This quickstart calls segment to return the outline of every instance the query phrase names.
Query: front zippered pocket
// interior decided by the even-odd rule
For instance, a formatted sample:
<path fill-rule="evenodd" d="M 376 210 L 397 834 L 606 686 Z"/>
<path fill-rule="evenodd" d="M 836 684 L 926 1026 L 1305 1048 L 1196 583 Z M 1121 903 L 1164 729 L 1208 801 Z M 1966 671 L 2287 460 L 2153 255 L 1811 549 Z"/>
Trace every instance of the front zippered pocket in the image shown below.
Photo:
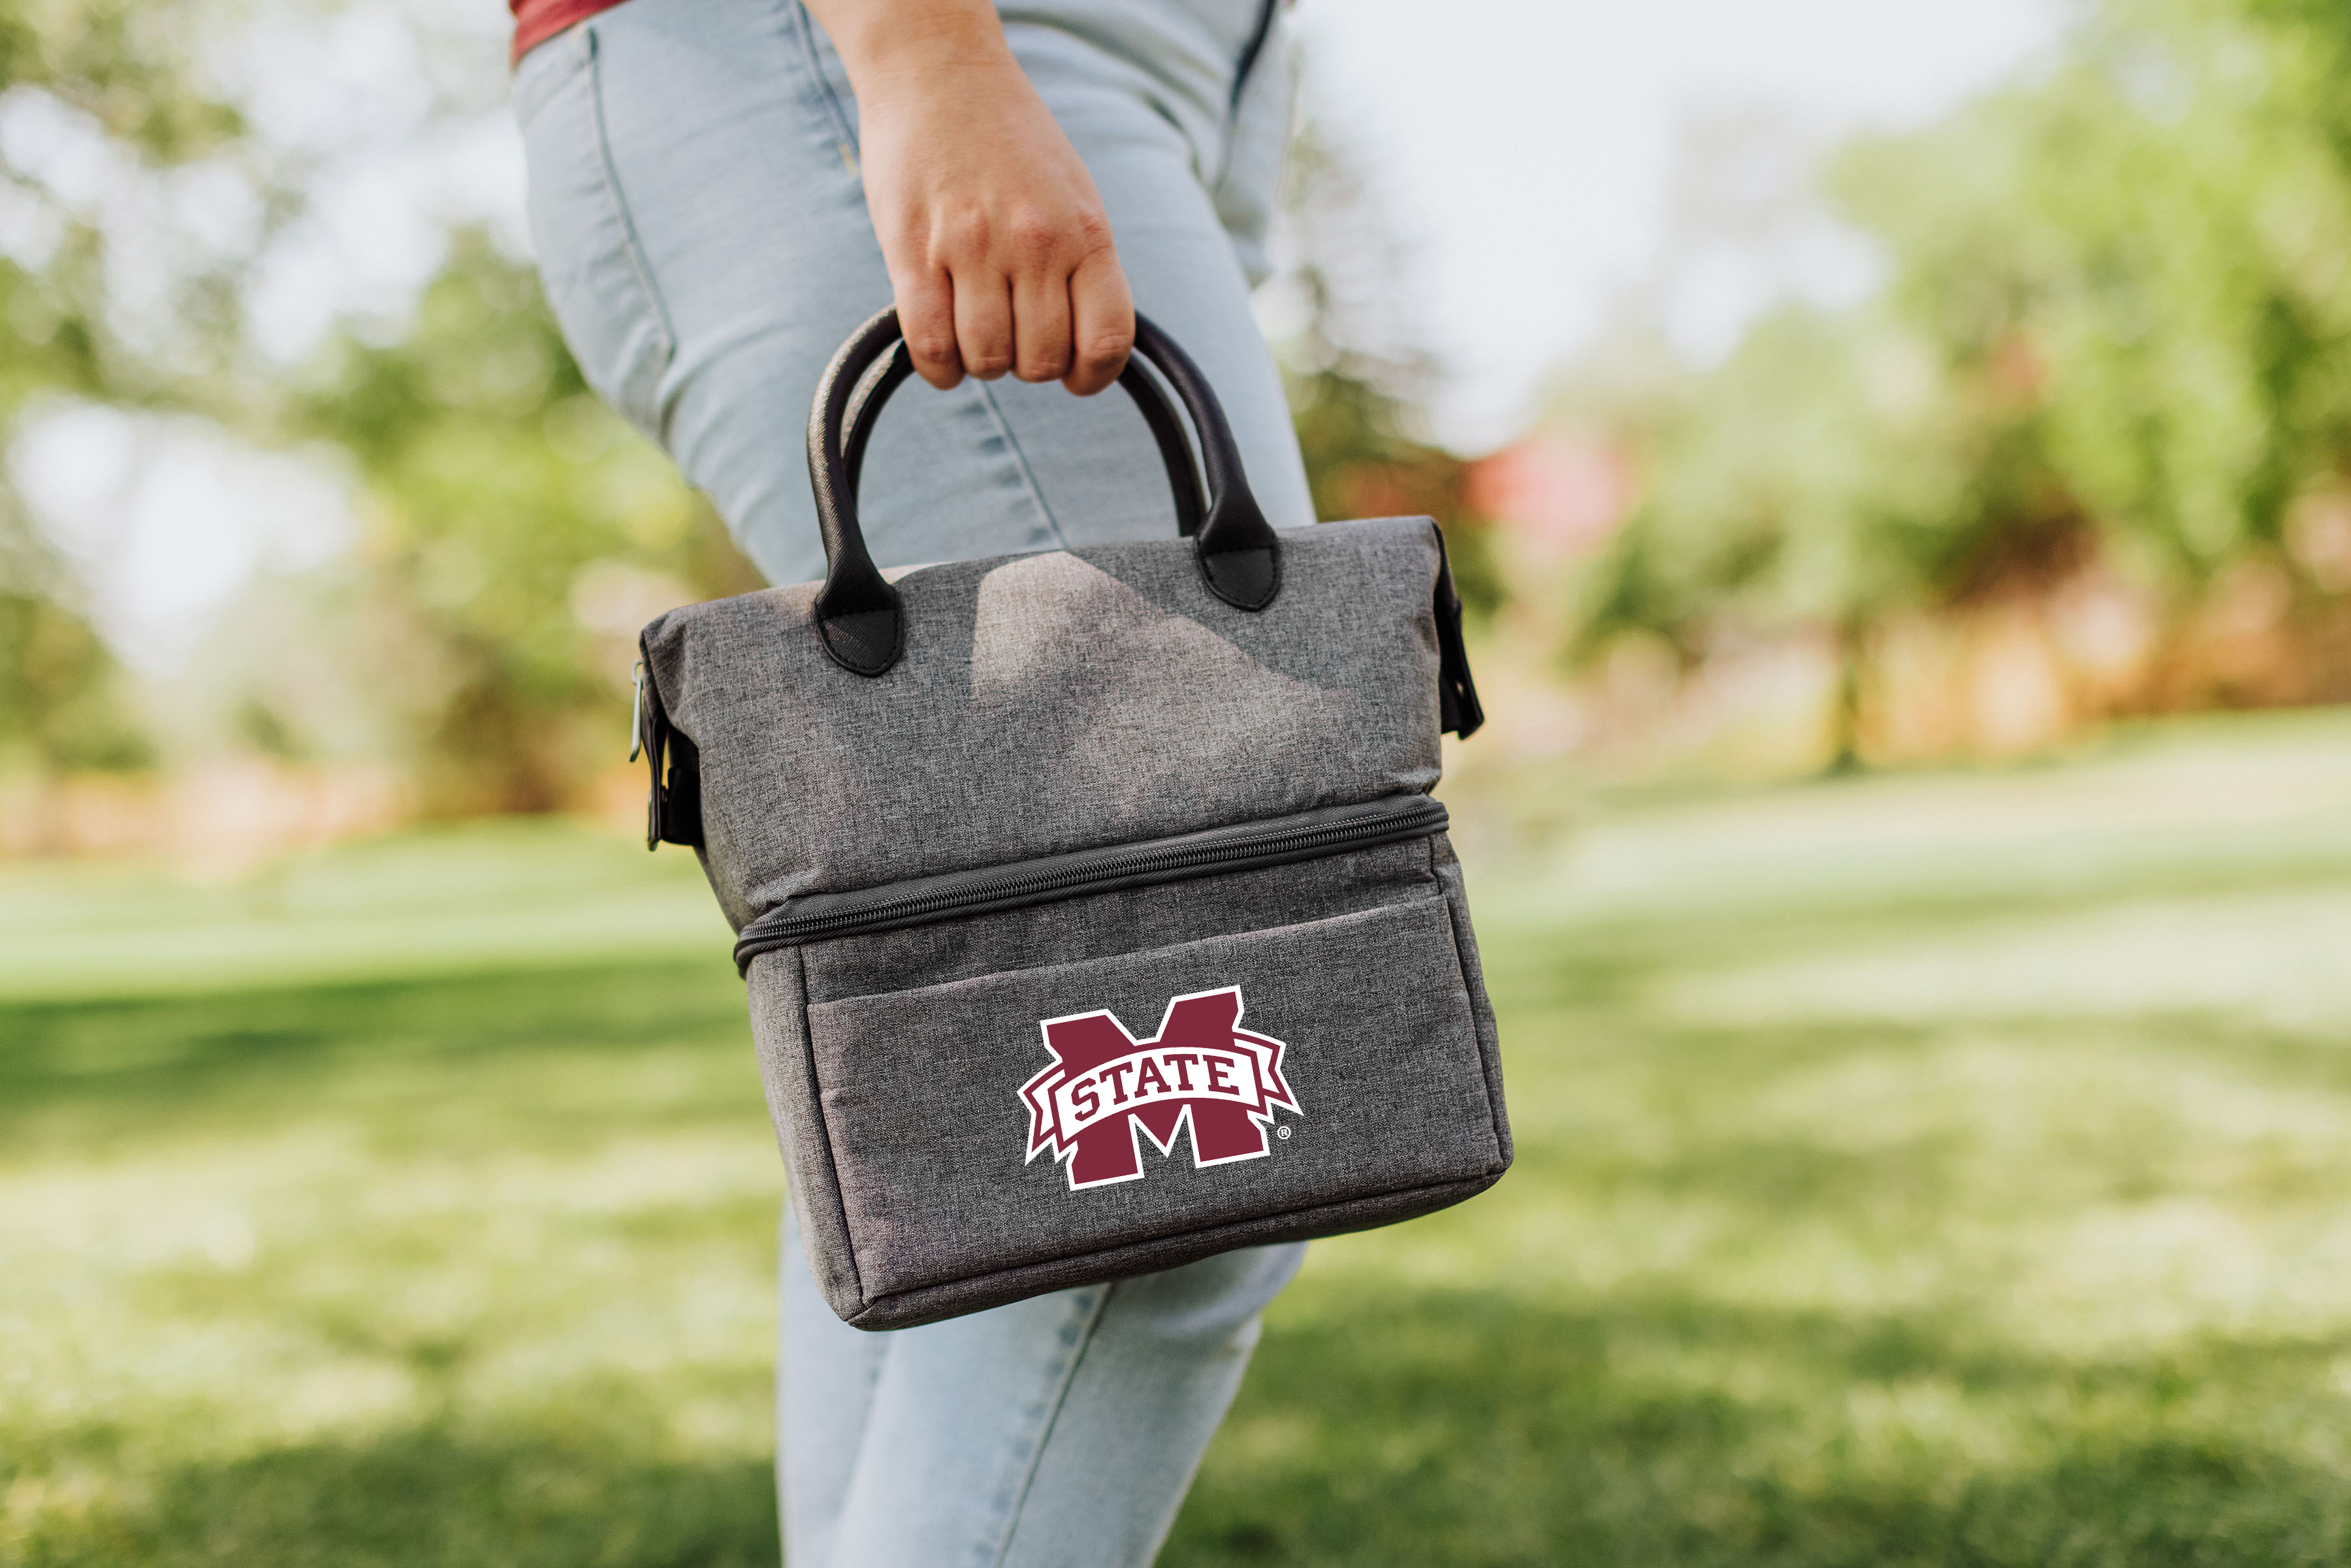
<path fill-rule="evenodd" d="M 1345 806 L 1323 808 L 1274 819 L 1142 842 L 1046 856 L 1017 863 L 915 879 L 844 893 L 811 894 L 786 901 L 744 927 L 734 950 L 739 971 L 761 953 L 817 940 L 888 930 L 1093 894 L 1293 862 L 1438 833 L 1448 823 L 1446 807 L 1427 796 L 1416 794 Z"/>

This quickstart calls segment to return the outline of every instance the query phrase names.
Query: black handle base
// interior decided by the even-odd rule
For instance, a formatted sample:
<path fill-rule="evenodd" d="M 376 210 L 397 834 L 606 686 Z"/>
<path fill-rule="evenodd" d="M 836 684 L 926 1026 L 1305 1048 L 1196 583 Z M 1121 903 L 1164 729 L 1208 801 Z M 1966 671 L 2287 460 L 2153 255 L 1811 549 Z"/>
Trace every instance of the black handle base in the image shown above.
<path fill-rule="evenodd" d="M 817 622 L 821 642 L 829 656 L 842 668 L 862 675 L 875 676 L 885 673 L 896 664 L 904 649 L 904 613 L 897 602 L 883 608 L 830 614 L 824 612 L 820 602 Z"/>
<path fill-rule="evenodd" d="M 1225 603 L 1247 612 L 1263 611 L 1277 598 L 1280 585 L 1280 555 L 1277 547 L 1261 547 L 1212 554 L 1202 549 L 1198 559 L 1209 591 Z"/>

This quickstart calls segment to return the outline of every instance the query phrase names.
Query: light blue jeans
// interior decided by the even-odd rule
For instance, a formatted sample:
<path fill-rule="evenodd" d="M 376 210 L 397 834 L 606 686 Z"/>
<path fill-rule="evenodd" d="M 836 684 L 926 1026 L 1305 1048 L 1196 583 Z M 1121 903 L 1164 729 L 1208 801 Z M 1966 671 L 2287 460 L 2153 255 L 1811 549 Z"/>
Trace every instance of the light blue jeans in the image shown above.
<path fill-rule="evenodd" d="M 856 169 L 857 109 L 837 55 L 795 0 L 632 0 L 537 47 L 520 65 L 515 91 L 528 146 L 531 227 L 548 296 L 589 382 L 625 417 L 668 449 L 771 582 L 810 581 L 824 571 L 802 451 L 809 403 L 822 366 L 852 329 L 892 297 Z M 1315 521 L 1280 384 L 1249 306 L 1280 171 L 1290 89 L 1276 37 L 1236 90 L 1235 68 L 1257 26 L 1262 0 L 1056 0 L 1002 8 L 1008 40 L 1099 186 L 1136 303 L 1200 362 L 1227 409 L 1259 502 L 1277 528 Z M 1007 379 L 942 392 L 912 386 L 894 399 L 869 449 L 860 509 L 870 548 L 885 566 L 961 559 L 1172 533 L 1172 513 L 1155 444 L 1123 392 L 1085 399 Z"/>
<path fill-rule="evenodd" d="M 811 393 L 831 353 L 891 292 L 856 171 L 857 110 L 837 55 L 795 0 L 632 0 L 535 48 L 518 68 L 515 94 L 528 147 L 531 225 L 549 298 L 590 384 L 709 494 L 748 556 L 773 582 L 809 580 L 823 572 L 801 443 Z M 922 1329 L 868 1334 L 838 1322 L 816 1291 L 787 1215 L 777 1458 L 787 1560 L 795 1568 L 929 1568 L 967 1564 L 1118 1568 L 1152 1560 L 1248 1363 L 1262 1308 L 1298 1269 L 1301 1246 L 1244 1250 L 1155 1276 L 1070 1291 Z M 1000 6 L 1013 48 L 1100 187 L 1136 301 L 1201 363 L 1227 407 L 1259 501 L 1277 528 L 1314 520 L 1280 382 L 1250 313 L 1290 110 L 1278 37 L 1240 74 L 1262 0 L 1058 0 Z M 904 565 L 1172 533 L 1172 514 L 1155 444 L 1123 393 L 1084 399 L 1007 380 L 939 392 L 914 382 L 894 399 L 869 450 L 860 513 L 878 560 Z"/>

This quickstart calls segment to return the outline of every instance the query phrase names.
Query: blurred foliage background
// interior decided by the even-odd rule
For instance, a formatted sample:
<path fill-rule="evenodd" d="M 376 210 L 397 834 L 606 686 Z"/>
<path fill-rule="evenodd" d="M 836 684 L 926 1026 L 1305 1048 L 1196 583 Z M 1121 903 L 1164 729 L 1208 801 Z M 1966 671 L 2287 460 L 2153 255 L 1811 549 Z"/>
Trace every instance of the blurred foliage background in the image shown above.
<path fill-rule="evenodd" d="M 2105 0 L 2082 11 L 2054 61 L 1917 133 L 1853 140 L 1802 169 L 1807 195 L 1871 243 L 1884 283 L 1854 304 L 1777 308 L 1716 362 L 1692 363 L 1631 299 L 1608 337 L 1563 367 L 1524 438 L 1478 460 L 1432 444 L 1420 414 L 1434 361 L 1394 331 L 1395 243 L 1341 149 L 1310 130 L 1291 182 L 1280 332 L 1318 502 L 1327 516 L 1426 510 L 1448 518 L 1503 681 L 1545 691 L 1509 708 L 1520 752 L 1580 752 L 1635 774 L 1687 765 L 1762 774 L 2034 750 L 2116 715 L 2336 700 L 2351 693 L 2351 98 L 2343 8 L 2316 0 Z M 292 571 L 260 571 L 199 646 L 126 674 L 92 623 L 91 569 L 0 491 L 0 758 L 16 848 L 86 846 L 129 829 L 74 805 L 73 779 L 164 779 L 229 757 L 368 783 L 354 821 L 581 807 L 615 791 L 607 760 L 632 627 L 668 603 L 742 590 L 754 580 L 701 502 L 586 393 L 541 303 L 518 237 L 462 212 L 434 235 L 429 280 L 392 302 L 347 309 L 288 346 L 256 322 L 331 208 L 346 166 L 256 87 L 255 28 L 325 34 L 338 8 L 21 0 L 0 12 L 0 167 L 5 174 L 0 415 L 16 452 L 70 411 L 116 410 L 137 426 L 291 454 L 335 476 L 353 522 L 341 544 Z M 427 8 L 387 14 L 423 99 L 403 110 L 413 137 L 499 112 L 501 74 Z M 1752 151 L 1736 124 L 1714 138 L 1718 162 Z"/>
<path fill-rule="evenodd" d="M 1910 136 L 1863 139 L 1836 150 L 1819 176 L 1833 209 L 1873 241 L 1886 267 L 1882 289 L 1844 309 L 1789 307 L 1755 324 L 1724 363 L 1694 374 L 1630 329 L 1563 378 L 1557 416 L 1605 433 L 1639 474 L 1626 518 L 1573 583 L 1567 646 L 1583 666 L 1638 645 L 1677 679 L 1762 641 L 1811 638 L 1831 665 L 1822 751 L 1834 762 L 2026 750 L 2114 714 L 2339 700 L 2351 691 L 2351 183 L 2346 183 L 2346 16 L 2340 5 L 2255 0 L 2105 0 L 2086 9 L 2050 68 Z"/>
<path fill-rule="evenodd" d="M 586 392 L 517 247 L 470 225 L 436 236 L 442 257 L 419 292 L 391 312 L 350 311 L 290 355 L 256 332 L 272 267 L 315 231 L 342 169 L 333 159 L 254 121 L 223 58 L 263 26 L 312 34 L 334 25 L 333 7 L 161 6 L 64 0 L 0 10 L 9 238 L 0 271 L 9 342 L 0 421 L 38 420 L 80 403 L 203 422 L 228 441 L 319 455 L 347 480 L 357 534 L 330 559 L 298 576 L 261 573 L 179 669 L 151 673 L 145 703 L 88 623 L 89 590 L 14 493 L 0 493 L 0 637 L 10 639 L 0 769 L 41 783 L 92 769 L 171 769 L 231 751 L 293 763 L 366 762 L 397 784 L 393 812 L 442 816 L 576 807 L 611 747 L 635 626 L 669 605 L 758 585 L 698 499 Z M 504 78 L 496 57 L 464 59 L 428 12 L 373 18 L 406 31 L 407 65 L 434 93 L 410 115 L 427 128 L 503 111 Z"/>
<path fill-rule="evenodd" d="M 1411 332 L 1408 246 L 1341 138 L 1306 128 L 1265 306 L 1323 516 L 1427 511 L 1447 519 L 1493 724 L 1447 776 L 1508 1056 L 1520 1165 L 1491 1197 L 1414 1225 L 1316 1246 L 1178 1524 L 1171 1563 L 2322 1564 L 2351 1556 L 2351 1233 L 2346 1224 L 2351 737 L 2343 712 L 2218 716 L 2351 696 L 2351 0 L 2084 0 L 2053 55 L 1935 124 L 1820 149 L 1737 114 L 1692 132 L 1678 267 L 1825 221 L 1873 257 L 1876 283 L 1840 303 L 1783 303 L 1699 354 L 1637 287 L 1499 450 L 1465 455 L 1430 434 L 1442 361 Z M 772 1563 L 768 1376 L 777 1165 L 721 926 L 690 856 L 641 853 L 611 830 L 642 798 L 619 757 L 635 629 L 665 607 L 754 585 L 709 507 L 581 387 L 512 224 L 504 64 L 474 0 L 0 0 L 0 1563 Z"/>
<path fill-rule="evenodd" d="M 1562 368 L 1526 438 L 1472 462 L 1424 435 L 1430 355 L 1392 332 L 1395 246 L 1340 147 L 1309 130 L 1290 184 L 1283 345 L 1317 500 L 1327 516 L 1428 510 L 1450 520 L 1494 653 L 1551 698 L 1516 706 L 1518 750 L 1579 750 L 1636 773 L 1687 765 L 1771 773 L 2035 750 L 2116 715 L 2351 696 L 2351 99 L 2343 8 L 2312 0 L 2107 0 L 2085 11 L 2049 67 L 1913 134 L 1857 138 L 1804 170 L 1811 193 L 1875 246 L 1884 284 L 1848 306 L 1777 307 L 1717 362 L 1689 362 L 1630 300 L 1609 337 Z M 582 390 L 516 240 L 476 220 L 445 225 L 427 283 L 392 307 L 340 314 L 290 351 L 256 329 L 272 271 L 319 221 L 340 164 L 255 109 L 225 47 L 254 28 L 332 14 L 52 0 L 4 12 L 8 235 L 0 270 L 9 346 L 0 406 L 16 444 L 66 409 L 108 408 L 328 464 L 347 493 L 351 538 L 302 570 L 259 574 L 199 652 L 130 680 L 89 622 L 89 582 L 12 493 L 0 499 L 0 768 L 14 785 L 12 842 L 67 846 L 107 831 L 53 806 L 78 775 L 155 776 L 228 755 L 371 778 L 376 817 L 547 810 L 612 792 L 608 750 L 634 626 L 667 604 L 753 585 L 707 508 Z M 504 80 L 414 11 L 404 44 L 434 97 L 409 111 L 420 133 L 496 112 Z M 1713 158 L 1738 159 L 1748 141 L 1730 126 Z"/>

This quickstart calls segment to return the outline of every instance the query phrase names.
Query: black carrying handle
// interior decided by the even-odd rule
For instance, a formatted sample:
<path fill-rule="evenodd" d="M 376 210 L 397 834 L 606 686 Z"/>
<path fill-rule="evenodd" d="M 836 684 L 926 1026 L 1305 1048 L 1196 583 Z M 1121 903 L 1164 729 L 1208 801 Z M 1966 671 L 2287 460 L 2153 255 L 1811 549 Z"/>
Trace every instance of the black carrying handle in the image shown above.
<path fill-rule="evenodd" d="M 814 603 L 818 632 L 828 655 L 843 669 L 876 677 L 893 668 L 904 648 L 902 601 L 867 552 L 856 515 L 857 485 L 872 427 L 887 397 L 914 372 L 893 307 L 878 312 L 852 335 L 827 368 L 813 402 L 808 435 L 809 467 L 829 571 Z M 1192 536 L 1206 585 L 1217 598 L 1243 611 L 1261 611 L 1278 596 L 1280 580 L 1279 542 L 1249 488 L 1228 423 L 1196 363 L 1138 311 L 1134 351 L 1120 379 L 1154 434 L 1168 472 L 1182 534 Z M 1172 387 L 1190 415 L 1207 472 L 1209 504 L 1203 511 L 1189 444 L 1166 397 L 1138 360 L 1147 361 Z"/>
<path fill-rule="evenodd" d="M 1119 380 L 1144 416 L 1158 445 L 1170 484 L 1181 537 L 1197 536 L 1203 523 L 1203 500 L 1186 429 L 1157 380 L 1132 355 Z M 847 479 L 847 495 L 858 495 L 866 449 L 883 403 L 893 390 L 914 373 L 909 347 L 901 340 L 888 345 L 878 366 L 864 375 L 851 400 L 842 446 Z"/>

